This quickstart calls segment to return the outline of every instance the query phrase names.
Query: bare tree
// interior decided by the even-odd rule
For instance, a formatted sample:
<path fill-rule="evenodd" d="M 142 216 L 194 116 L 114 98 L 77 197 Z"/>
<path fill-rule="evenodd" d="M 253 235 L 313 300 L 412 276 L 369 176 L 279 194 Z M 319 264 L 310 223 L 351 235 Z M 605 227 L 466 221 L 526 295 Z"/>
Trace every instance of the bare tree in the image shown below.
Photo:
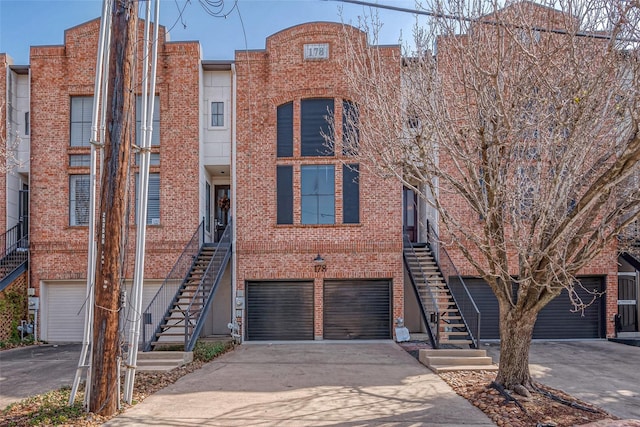
<path fill-rule="evenodd" d="M 413 52 L 396 59 L 402 68 L 402 84 L 395 77 L 393 67 L 384 67 L 376 49 L 353 45 L 345 68 L 357 108 L 351 120 L 359 116 L 357 141 L 347 142 L 368 165 L 384 176 L 394 175 L 432 205 L 439 218 L 441 240 L 487 282 L 498 299 L 500 313 L 501 359 L 496 381 L 507 387 L 532 387 L 528 358 L 534 324 L 541 309 L 566 288 L 578 310 L 591 302 L 580 300 L 574 288 L 577 273 L 607 251 L 615 257 L 618 234 L 639 216 L 640 192 L 632 177 L 640 162 L 640 67 L 639 56 L 640 2 L 603 0 L 519 2 L 448 0 L 421 3 L 425 9 L 435 13 L 416 31 Z M 376 26 L 363 23 L 364 30 L 375 33 Z"/>

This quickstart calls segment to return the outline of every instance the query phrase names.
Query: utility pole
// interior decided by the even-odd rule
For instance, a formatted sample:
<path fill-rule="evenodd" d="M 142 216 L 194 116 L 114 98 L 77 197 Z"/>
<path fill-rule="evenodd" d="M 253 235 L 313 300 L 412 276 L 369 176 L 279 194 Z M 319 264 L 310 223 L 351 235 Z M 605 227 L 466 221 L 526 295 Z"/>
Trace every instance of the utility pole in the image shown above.
<path fill-rule="evenodd" d="M 119 403 L 119 328 L 121 279 L 124 272 L 123 255 L 125 250 L 123 236 L 127 226 L 126 214 L 128 175 L 130 156 L 130 137 L 135 121 L 131 116 L 135 100 L 132 91 L 132 80 L 134 76 L 134 50 L 137 19 L 137 0 L 117 0 L 113 2 L 111 23 L 112 33 L 109 61 L 109 83 L 107 91 L 106 132 L 104 144 L 104 169 L 100 189 L 100 208 L 97 231 L 97 256 L 91 376 L 89 410 L 100 415 L 112 415 L 117 411 Z"/>

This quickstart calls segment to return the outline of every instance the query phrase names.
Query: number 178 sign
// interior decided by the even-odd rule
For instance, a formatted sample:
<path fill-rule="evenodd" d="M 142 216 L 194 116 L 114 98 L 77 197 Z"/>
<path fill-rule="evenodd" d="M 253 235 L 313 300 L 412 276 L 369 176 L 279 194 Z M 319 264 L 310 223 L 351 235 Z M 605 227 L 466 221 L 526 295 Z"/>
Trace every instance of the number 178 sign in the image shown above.
<path fill-rule="evenodd" d="M 329 58 L 329 43 L 322 43 L 320 44 L 304 44 L 304 60 L 320 60 Z"/>

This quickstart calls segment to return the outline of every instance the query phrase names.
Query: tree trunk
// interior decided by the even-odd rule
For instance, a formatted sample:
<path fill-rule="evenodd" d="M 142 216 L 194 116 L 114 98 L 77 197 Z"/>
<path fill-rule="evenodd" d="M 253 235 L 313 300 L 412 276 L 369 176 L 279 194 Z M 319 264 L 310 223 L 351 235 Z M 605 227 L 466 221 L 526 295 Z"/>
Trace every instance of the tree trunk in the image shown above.
<path fill-rule="evenodd" d="M 109 87 L 107 97 L 107 132 L 104 143 L 104 160 L 105 166 L 102 178 L 101 187 L 97 253 L 98 257 L 95 282 L 95 304 L 93 330 L 91 389 L 89 411 L 105 416 L 114 415 L 118 408 L 118 365 L 120 352 L 119 333 L 120 284 L 123 272 L 122 260 L 125 249 L 122 237 L 126 226 L 126 190 L 129 178 L 128 173 L 131 126 L 135 121 L 129 109 L 132 104 L 131 84 L 133 61 L 133 48 L 137 11 L 137 1 L 116 1 L 113 6 L 111 50 L 109 60 Z"/>
<path fill-rule="evenodd" d="M 500 335 L 501 339 L 500 348 L 500 359 L 499 368 L 496 381 L 508 389 L 510 389 L 519 384 L 531 390 L 531 377 L 529 369 L 529 353 L 533 329 L 538 313 L 524 312 L 515 308 L 509 307 L 505 309 L 500 308 Z"/>

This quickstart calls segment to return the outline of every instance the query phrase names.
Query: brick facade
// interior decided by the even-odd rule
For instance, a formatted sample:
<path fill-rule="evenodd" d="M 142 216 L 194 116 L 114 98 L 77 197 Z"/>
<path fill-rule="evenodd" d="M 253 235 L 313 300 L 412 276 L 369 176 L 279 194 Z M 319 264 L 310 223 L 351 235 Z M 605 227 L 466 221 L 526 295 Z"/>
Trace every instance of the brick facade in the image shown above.
<path fill-rule="evenodd" d="M 247 281 L 293 279 L 314 281 L 315 338 L 323 337 L 323 281 L 333 279 L 365 279 L 382 278 L 392 280 L 393 318 L 403 317 L 402 219 L 400 214 L 402 205 L 402 187 L 397 180 L 381 180 L 360 164 L 360 224 L 342 224 L 342 176 L 341 159 L 350 163 L 358 160 L 341 156 L 338 146 L 334 157 L 303 157 L 300 153 L 300 102 L 306 98 L 335 98 L 336 123 L 341 123 L 341 101 L 349 99 L 345 77 L 340 72 L 340 61 L 345 52 L 342 42 L 343 25 L 331 23 L 311 23 L 292 27 L 267 38 L 266 51 L 236 52 L 237 88 L 237 147 L 235 160 L 236 176 L 237 275 L 234 281 L 238 291 L 243 291 Z M 301 225 L 300 198 L 300 166 L 309 164 L 332 164 L 336 166 L 335 225 Z M 276 224 L 276 165 L 293 165 L 293 225 Z M 277 105 L 293 101 L 293 125 L 294 155 L 285 159 L 276 157 L 276 121 Z M 324 60 L 303 60 L 303 45 L 315 43 L 329 43 L 329 58 Z M 325 272 L 315 273 L 313 260 L 318 253 L 325 259 L 327 268 Z M 351 37 L 367 37 L 364 33 L 348 26 Z M 236 320 L 243 323 L 240 315 Z"/>
<path fill-rule="evenodd" d="M 71 96 L 93 96 L 95 63 L 100 20 L 96 19 L 65 31 L 64 46 L 31 47 L 31 195 L 30 202 L 31 270 L 33 286 L 38 289 L 42 281 L 82 279 L 86 277 L 88 226 L 70 226 L 69 213 L 69 176 L 75 174 L 89 174 L 89 167 L 70 167 L 69 156 L 75 154 L 90 154 L 90 147 L 70 147 L 70 126 Z M 160 147 L 151 149 L 160 155 L 160 166 L 151 166 L 151 173 L 160 173 L 160 225 L 148 225 L 147 232 L 145 279 L 164 279 L 199 223 L 199 115 L 198 108 L 200 49 L 197 42 L 166 43 L 164 28 L 160 28 L 160 39 L 158 58 L 157 92 L 160 104 Z M 125 277 L 132 278 L 136 227 L 132 225 L 128 229 L 128 242 Z M 135 174 L 139 171 L 132 158 L 129 197 L 130 225 L 135 223 Z M 137 67 L 138 74 L 136 94 L 141 94 L 140 79 L 142 64 L 141 59 Z M 143 21 L 137 34 L 142 37 Z M 129 119 L 136 120 L 133 108 Z"/>

